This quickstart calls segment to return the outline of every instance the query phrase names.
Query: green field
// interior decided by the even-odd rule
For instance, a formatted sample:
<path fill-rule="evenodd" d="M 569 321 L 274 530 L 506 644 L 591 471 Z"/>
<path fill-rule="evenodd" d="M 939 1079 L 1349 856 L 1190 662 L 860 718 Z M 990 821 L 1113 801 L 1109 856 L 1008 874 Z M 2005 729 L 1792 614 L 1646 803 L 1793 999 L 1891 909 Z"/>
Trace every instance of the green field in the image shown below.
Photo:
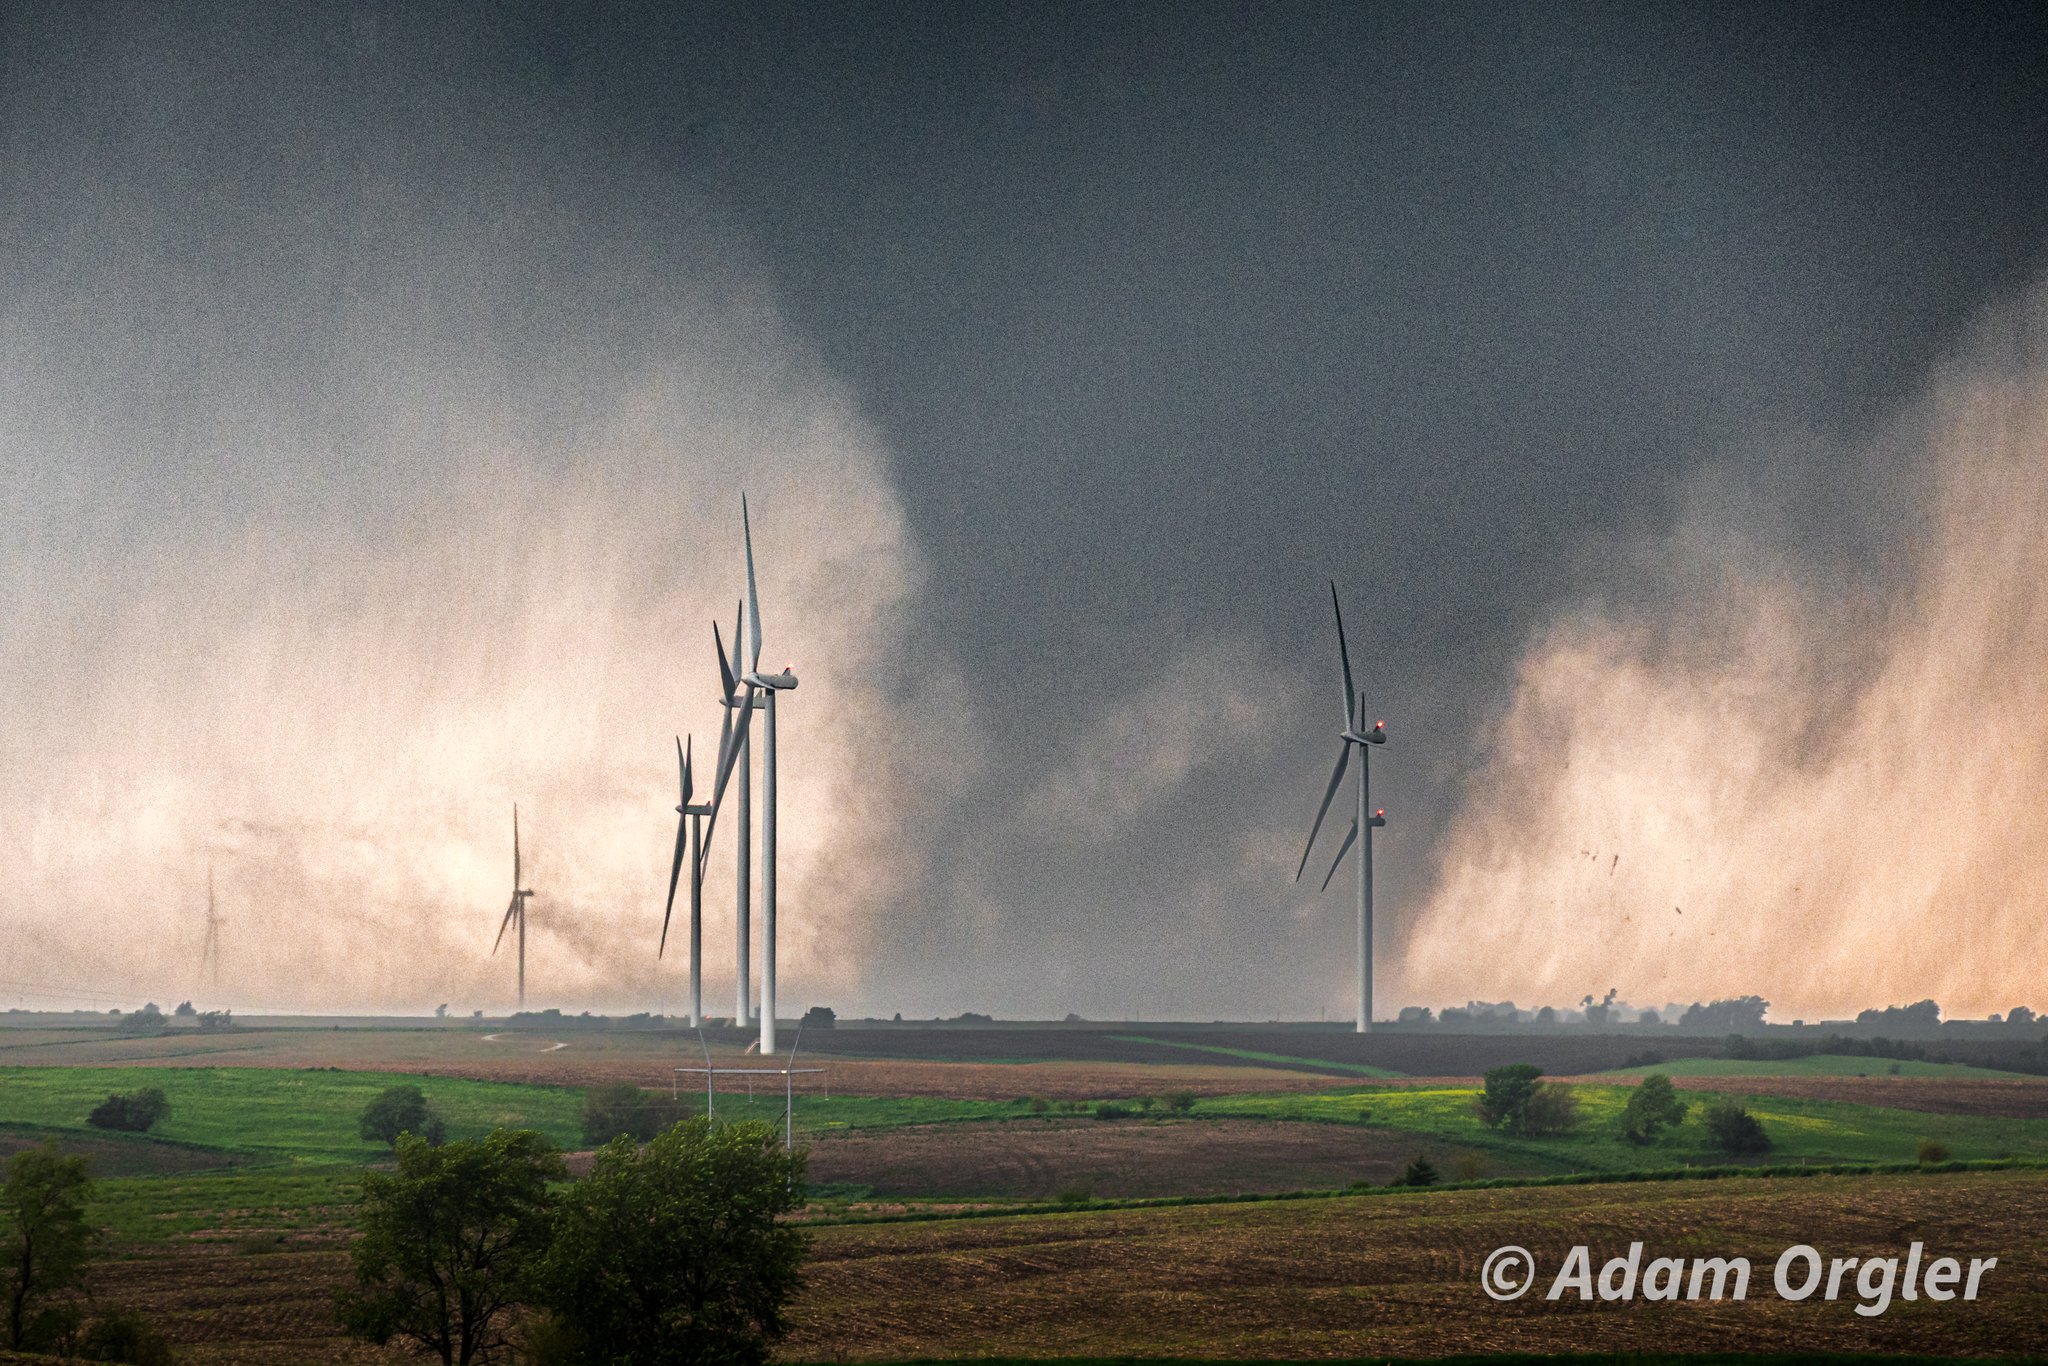
<path fill-rule="evenodd" d="M 385 1149 L 359 1138 L 356 1122 L 363 1107 L 387 1085 L 418 1085 L 457 1139 L 502 1126 L 536 1129 L 565 1151 L 581 1148 L 581 1091 L 571 1088 L 396 1074 L 278 1068 L 0 1068 L 0 1139 L 24 1143 L 50 1135 L 90 1153 L 102 1175 L 96 1216 L 127 1241 L 284 1239 L 341 1224 L 362 1168 L 385 1159 Z M 1222 1096 L 1198 1100 L 1190 1118 L 1360 1125 L 1499 1156 L 1511 1173 L 1608 1175 L 1722 1165 L 1732 1160 L 1711 1146 L 1696 1114 L 1706 1094 L 1688 1092 L 1695 1118 L 1644 1147 L 1618 1141 L 1619 1118 L 1629 1087 L 1588 1083 L 1573 1087 L 1582 1108 L 1577 1132 L 1555 1138 L 1511 1138 L 1484 1127 L 1472 1110 L 1476 1086 L 1394 1086 L 1369 1083 L 1326 1091 Z M 1777 1165 L 1910 1162 L 1923 1139 L 1941 1142 L 1955 1160 L 2048 1159 L 2048 1123 L 1995 1117 L 1933 1114 L 1806 1098 L 1750 1097 L 1744 1100 L 1775 1142 L 1772 1152 L 1747 1161 Z M 962 1121 L 1029 1124 L 1093 1109 L 1074 1102 L 1045 1113 L 1023 1099 L 1004 1101 L 813 1095 L 795 1100 L 798 1137 L 828 1139 L 834 1131 L 877 1130 Z M 160 1086 L 171 1103 L 171 1115 L 150 1136 L 110 1134 L 86 1127 L 86 1114 L 112 1091 Z M 720 1094 L 718 1116 L 782 1121 L 783 1096 L 765 1086 L 757 1095 Z M 1130 1114 L 1104 1126 L 1145 1126 L 1145 1117 Z"/>
<path fill-rule="evenodd" d="M 355 1072 L 217 1068 L 132 1068 L 117 1069 L 0 1068 L 0 1121 L 103 1134 L 86 1126 L 88 1112 L 111 1093 L 158 1086 L 170 1101 L 170 1115 L 146 1138 L 205 1147 L 264 1161 L 361 1163 L 375 1160 L 383 1149 L 360 1138 L 356 1126 L 361 1111 L 384 1087 L 415 1084 L 446 1123 L 450 1137 L 475 1137 L 502 1125 L 536 1129 L 560 1146 L 578 1147 L 582 1093 L 571 1089 L 435 1077 Z"/>
<path fill-rule="evenodd" d="M 1326 1060 L 1174 1040 L 1132 1035 L 1128 1036 L 1115 1036 L 1119 1041 L 1182 1049 L 1205 1054 L 1263 1063 L 1301 1067 L 1311 1070 L 1333 1071 L 1378 1078 L 1394 1078 L 1406 1075 L 1398 1071 L 1366 1064 Z"/>
<path fill-rule="evenodd" d="M 1571 1088 L 1581 1104 L 1577 1131 L 1559 1138 L 1515 1139 L 1485 1127 L 1473 1111 L 1478 1086 L 1420 1087 L 1360 1087 L 1320 1092 L 1217 1097 L 1196 1102 L 1195 1115 L 1348 1123 L 1403 1130 L 1502 1153 L 1556 1172 L 1615 1172 L 1725 1163 L 1732 1159 L 1711 1145 L 1697 1115 L 1715 1093 L 1681 1093 L 1694 1107 L 1686 1122 L 1645 1146 L 1619 1141 L 1620 1117 L 1631 1087 L 1620 1085 L 1578 1085 Z M 1921 1140 L 1938 1140 L 1959 1160 L 2048 1157 L 2048 1126 L 2037 1121 L 1981 1116 L 1941 1115 L 1803 1098 L 1741 1096 L 1737 1086 L 1730 1093 L 1762 1121 L 1775 1147 L 1757 1162 L 1878 1163 L 1912 1161 Z"/>
<path fill-rule="evenodd" d="M 1792 1059 L 1748 1060 L 1725 1058 L 1690 1058 L 1644 1066 L 1617 1068 L 1598 1075 L 1641 1075 L 1654 1072 L 1677 1076 L 1885 1076 L 2039 1080 L 2027 1074 L 1961 1064 L 1842 1055 L 1816 1055 Z"/>
<path fill-rule="evenodd" d="M 417 1075 L 325 1070 L 124 1067 L 120 1068 L 0 1068 L 0 1126 L 31 1126 L 55 1136 L 90 1135 L 96 1142 L 199 1149 L 232 1156 L 245 1163 L 365 1163 L 379 1160 L 385 1149 L 358 1137 L 357 1122 L 362 1109 L 388 1085 L 417 1085 L 454 1138 L 477 1137 L 497 1127 L 534 1128 L 565 1151 L 581 1148 L 581 1089 Z M 811 1095 L 795 1099 L 795 1124 L 800 1135 L 953 1121 L 1014 1119 L 1033 1113 L 1025 1101 Z M 161 1087 L 170 1102 L 171 1115 L 147 1136 L 110 1133 L 87 1126 L 88 1112 L 112 1092 Z M 784 1120 L 784 1095 L 765 1085 L 754 1096 L 722 1091 L 715 1099 L 719 1119 Z"/>

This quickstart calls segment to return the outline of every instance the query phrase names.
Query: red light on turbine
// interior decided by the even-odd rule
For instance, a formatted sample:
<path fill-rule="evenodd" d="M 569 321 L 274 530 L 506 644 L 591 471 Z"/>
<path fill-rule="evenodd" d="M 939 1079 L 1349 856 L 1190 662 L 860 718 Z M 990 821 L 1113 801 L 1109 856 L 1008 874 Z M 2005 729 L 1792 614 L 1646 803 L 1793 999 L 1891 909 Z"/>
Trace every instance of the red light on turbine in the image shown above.
<path fill-rule="evenodd" d="M 1375 814 L 1382 817 L 1386 814 L 1384 808 L 1377 809 Z"/>

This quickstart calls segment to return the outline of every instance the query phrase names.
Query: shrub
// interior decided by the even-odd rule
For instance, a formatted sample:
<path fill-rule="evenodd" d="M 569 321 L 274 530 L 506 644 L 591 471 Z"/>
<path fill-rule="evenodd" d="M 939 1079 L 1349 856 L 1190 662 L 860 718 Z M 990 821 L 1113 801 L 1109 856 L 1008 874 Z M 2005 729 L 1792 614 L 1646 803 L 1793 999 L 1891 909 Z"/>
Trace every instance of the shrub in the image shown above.
<path fill-rule="evenodd" d="M 1189 1090 L 1182 1090 L 1168 1093 L 1163 1099 L 1166 1108 L 1172 1112 L 1184 1114 L 1190 1112 L 1194 1108 L 1197 1098 L 1194 1092 Z"/>
<path fill-rule="evenodd" d="M 1544 1083 L 1536 1087 L 1523 1113 L 1519 1132 L 1530 1136 L 1555 1136 L 1569 1133 L 1576 1127 L 1579 1117 L 1579 1101 L 1570 1088 L 1558 1084 Z"/>
<path fill-rule="evenodd" d="M 1491 1128 L 1502 1128 L 1511 1133 L 1523 1133 L 1527 1111 L 1537 1089 L 1537 1080 L 1542 1074 L 1541 1069 L 1531 1064 L 1517 1063 L 1491 1069 L 1485 1073 L 1482 1092 L 1474 1101 L 1475 1108 L 1482 1122 Z"/>
<path fill-rule="evenodd" d="M 443 1123 L 429 1108 L 422 1092 L 417 1086 L 402 1085 L 387 1088 L 363 1110 L 359 1120 L 359 1132 L 364 1141 L 379 1142 L 395 1147 L 400 1136 L 409 1133 L 423 1139 L 430 1145 L 439 1145 L 446 1135 Z"/>
<path fill-rule="evenodd" d="M 644 1090 L 630 1083 L 619 1083 L 592 1088 L 586 1092 L 582 1116 L 582 1134 L 585 1141 L 596 1147 L 623 1135 L 640 1142 L 647 1142 L 694 1113 L 694 1106 L 687 1100 Z"/>
<path fill-rule="evenodd" d="M 1052 1108 L 1051 1103 L 1045 1097 L 1033 1096 L 1028 1099 L 1027 1103 L 1028 1107 L 1033 1114 L 1044 1115 Z"/>
<path fill-rule="evenodd" d="M 1485 1155 L 1477 1152 L 1468 1151 L 1458 1154 L 1453 1161 L 1453 1180 L 1460 1182 L 1469 1182 L 1479 1180 L 1486 1176 L 1488 1165 Z"/>
<path fill-rule="evenodd" d="M 1393 1180 L 1390 1185 L 1401 1187 L 1423 1187 L 1437 1185 L 1440 1179 L 1438 1172 L 1425 1156 L 1418 1154 L 1411 1162 L 1400 1176 Z"/>
<path fill-rule="evenodd" d="M 1734 1154 L 1755 1154 L 1769 1151 L 1772 1145 L 1761 1123 L 1737 1102 L 1723 1100 L 1712 1105 L 1704 1112 L 1703 1121 L 1715 1144 L 1725 1151 Z"/>
<path fill-rule="evenodd" d="M 1097 1120 L 1115 1120 L 1128 1118 L 1132 1111 L 1120 1103 L 1106 1101 L 1100 1103 L 1095 1107 L 1094 1116 Z"/>
<path fill-rule="evenodd" d="M 133 1094 L 115 1093 L 89 1113 L 88 1122 L 92 1127 L 127 1132 L 146 1132 L 169 1115 L 170 1108 L 163 1091 L 158 1088 L 142 1088 Z"/>
<path fill-rule="evenodd" d="M 1921 1141 L 1917 1146 L 1916 1159 L 1920 1164 L 1938 1164 L 1948 1162 L 1951 1156 L 1949 1149 L 1941 1142 L 1929 1139 Z"/>
<path fill-rule="evenodd" d="M 1650 1143 L 1661 1129 L 1682 1124 L 1689 1107 L 1686 1102 L 1679 1100 L 1668 1077 L 1661 1074 L 1653 1074 L 1646 1077 L 1631 1093 L 1624 1109 L 1622 1135 L 1625 1140 L 1633 1144 L 1642 1145 Z"/>
<path fill-rule="evenodd" d="M 114 1309 L 95 1318 L 85 1330 L 78 1343 L 78 1356 L 87 1361 L 126 1363 L 130 1366 L 171 1366 L 175 1359 L 169 1340 L 157 1326 L 141 1313 L 128 1309 Z"/>
<path fill-rule="evenodd" d="M 1093 1199 L 1092 1189 L 1082 1182 L 1066 1186 L 1059 1191 L 1056 1198 L 1059 1203 L 1067 1205 L 1085 1204 Z"/>

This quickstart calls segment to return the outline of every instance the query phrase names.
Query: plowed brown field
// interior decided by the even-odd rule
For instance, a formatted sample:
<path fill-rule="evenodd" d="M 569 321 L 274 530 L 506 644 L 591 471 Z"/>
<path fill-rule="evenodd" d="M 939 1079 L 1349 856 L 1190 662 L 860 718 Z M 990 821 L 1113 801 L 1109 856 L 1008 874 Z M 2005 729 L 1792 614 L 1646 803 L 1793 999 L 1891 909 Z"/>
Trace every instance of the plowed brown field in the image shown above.
<path fill-rule="evenodd" d="M 1384 1186 L 1420 1152 L 1446 1174 L 1462 1149 L 1423 1138 L 1347 1125 L 1221 1120 L 1104 1124 L 1089 1120 L 924 1125 L 823 1136 L 813 1143 L 809 1168 L 812 1181 L 866 1185 L 879 1197 L 997 1197 L 1049 1199 L 1076 1187 L 1099 1197 L 1143 1197 L 1341 1188 L 1361 1179 Z M 1496 1158 L 1485 1158 L 1487 1175 L 1517 1174 Z"/>
<path fill-rule="evenodd" d="M 2041 1229 L 2048 1218 L 2048 1179 L 2003 1173 L 1950 1178 L 1810 1179 L 1429 1194 L 822 1230 L 786 1357 L 801 1359 L 915 1358 L 994 1354 L 1301 1358 L 1509 1351 L 1763 1350 L 2013 1354 L 2041 1351 L 2048 1276 Z M 1600 1262 L 1639 1238 L 1652 1256 L 1747 1255 L 1757 1264 L 1746 1302 L 1659 1304 L 1488 1300 L 1476 1279 L 1487 1254 L 1505 1243 L 1530 1248 L 1547 1282 L 1571 1243 L 1589 1243 Z M 1770 1291 L 1770 1267 L 1784 1247 L 1805 1242 L 1832 1256 L 1901 1255 L 1914 1238 L 1945 1254 L 1999 1256 L 1978 1303 L 1896 1303 L 1880 1318 L 1858 1317 L 1852 1301 L 1783 1303 Z"/>
<path fill-rule="evenodd" d="M 1966 1355 L 2040 1352 L 2048 1293 L 2048 1179 L 2030 1172 L 1957 1175 L 1759 1180 L 1476 1191 L 820 1228 L 783 1359 L 826 1360 L 1013 1354 L 1303 1358 L 1497 1351 L 1863 1351 Z M 332 1249 L 260 1254 L 199 1246 L 100 1266 L 95 1285 L 103 1302 L 140 1306 L 165 1326 L 193 1364 L 398 1360 L 338 1337 L 331 1326 L 331 1293 L 348 1274 L 345 1255 Z M 1482 1295 L 1476 1278 L 1488 1252 L 1510 1242 L 1532 1250 L 1545 1285 L 1571 1243 L 1587 1242 L 1601 1261 L 1634 1240 L 1647 1243 L 1646 1256 L 1747 1255 L 1755 1265 L 1746 1302 L 1664 1304 L 1523 1300 L 1500 1305 Z M 1805 1242 L 1829 1256 L 1897 1256 L 1916 1238 L 1935 1255 L 1999 1257 L 1976 1303 L 1895 1302 L 1882 1317 L 1855 1315 L 1853 1294 L 1835 1303 L 1781 1303 L 1770 1289 L 1770 1265 L 1785 1246 Z"/>

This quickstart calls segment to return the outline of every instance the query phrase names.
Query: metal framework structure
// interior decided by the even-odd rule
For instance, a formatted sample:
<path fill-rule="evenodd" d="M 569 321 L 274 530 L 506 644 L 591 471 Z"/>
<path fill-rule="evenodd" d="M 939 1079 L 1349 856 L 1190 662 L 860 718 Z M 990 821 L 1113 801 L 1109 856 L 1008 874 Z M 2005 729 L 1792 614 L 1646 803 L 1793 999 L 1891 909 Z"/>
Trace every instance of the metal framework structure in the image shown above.
<path fill-rule="evenodd" d="M 706 1078 L 707 1118 L 713 1115 L 715 1077 L 719 1074 L 741 1076 L 779 1076 L 785 1078 L 785 1150 L 793 1148 L 793 1075 L 821 1074 L 827 1070 L 823 1068 L 756 1068 L 724 1067 L 708 1064 L 700 1067 L 678 1067 L 673 1070 L 678 1074 L 704 1074 Z M 672 1097 L 679 1097 L 679 1088 L 672 1083 Z"/>

